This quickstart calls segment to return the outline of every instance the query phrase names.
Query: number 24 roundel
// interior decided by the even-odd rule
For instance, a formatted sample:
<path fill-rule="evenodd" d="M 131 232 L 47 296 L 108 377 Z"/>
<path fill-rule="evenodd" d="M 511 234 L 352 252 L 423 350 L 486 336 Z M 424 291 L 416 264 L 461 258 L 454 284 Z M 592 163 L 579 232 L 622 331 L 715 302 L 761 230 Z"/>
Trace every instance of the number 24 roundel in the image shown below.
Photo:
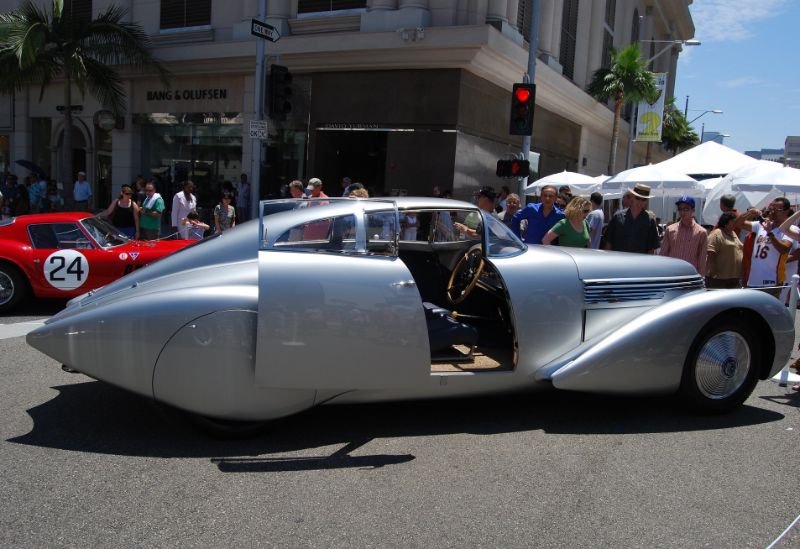
<path fill-rule="evenodd" d="M 83 285 L 88 278 L 89 274 L 89 263 L 86 257 L 80 251 L 68 249 L 55 252 L 48 256 L 44 264 L 44 276 L 46 281 L 53 287 L 64 290 L 72 290 L 78 288 Z"/>

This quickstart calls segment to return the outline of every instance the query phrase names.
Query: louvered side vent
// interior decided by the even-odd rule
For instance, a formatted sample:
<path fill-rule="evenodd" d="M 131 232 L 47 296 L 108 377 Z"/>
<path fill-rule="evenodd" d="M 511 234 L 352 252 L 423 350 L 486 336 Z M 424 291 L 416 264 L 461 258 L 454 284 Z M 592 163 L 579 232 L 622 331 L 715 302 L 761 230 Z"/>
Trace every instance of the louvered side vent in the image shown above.
<path fill-rule="evenodd" d="M 700 275 L 693 276 L 644 279 L 604 279 L 584 280 L 584 294 L 586 304 L 614 303 L 650 300 L 659 300 L 665 297 L 666 292 L 673 291 L 692 291 L 704 289 L 704 282 Z"/>

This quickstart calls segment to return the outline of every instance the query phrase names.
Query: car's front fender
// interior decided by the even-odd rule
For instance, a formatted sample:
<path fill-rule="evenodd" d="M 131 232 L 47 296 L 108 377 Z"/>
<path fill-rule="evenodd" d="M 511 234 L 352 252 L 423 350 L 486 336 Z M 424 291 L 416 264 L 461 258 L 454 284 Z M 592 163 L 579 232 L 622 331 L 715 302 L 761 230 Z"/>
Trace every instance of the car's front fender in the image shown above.
<path fill-rule="evenodd" d="M 587 350 L 559 368 L 551 370 L 550 378 L 555 387 L 570 390 L 611 393 L 674 392 L 679 388 L 684 363 L 693 342 L 705 325 L 718 315 L 731 314 L 749 314 L 757 337 L 767 336 L 773 339 L 762 341 L 762 349 L 775 350 L 770 356 L 762 357 L 770 363 L 761 365 L 761 377 L 773 375 L 783 366 L 790 356 L 794 339 L 794 323 L 792 317 L 782 303 L 770 295 L 754 290 L 696 291 L 683 297 L 674 299 L 652 309 L 595 342 L 586 342 Z M 766 335 L 759 325 L 759 318 L 768 328 Z"/>

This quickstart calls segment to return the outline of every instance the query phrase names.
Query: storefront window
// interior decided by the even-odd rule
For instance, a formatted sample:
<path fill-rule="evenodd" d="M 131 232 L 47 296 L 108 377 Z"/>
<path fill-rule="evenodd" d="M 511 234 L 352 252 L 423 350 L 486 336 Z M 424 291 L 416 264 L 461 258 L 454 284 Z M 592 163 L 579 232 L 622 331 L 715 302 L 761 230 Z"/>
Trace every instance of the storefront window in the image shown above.
<path fill-rule="evenodd" d="M 152 113 L 134 116 L 134 124 L 141 125 L 141 173 L 146 178 L 155 178 L 159 183 L 159 190 L 166 198 L 178 191 L 182 181 L 189 179 L 194 182 L 199 207 L 211 209 L 218 201 L 224 181 L 237 182 L 242 171 L 242 117 L 240 113 Z"/>
<path fill-rule="evenodd" d="M 56 177 L 53 171 L 51 163 L 51 142 L 52 118 L 31 118 L 32 144 L 32 158 L 28 159 L 34 163 L 39 167 L 47 174 Z"/>
<path fill-rule="evenodd" d="M 9 165 L 9 156 L 10 148 L 9 135 L 5 134 L 0 134 L 0 172 L 11 171 Z"/>

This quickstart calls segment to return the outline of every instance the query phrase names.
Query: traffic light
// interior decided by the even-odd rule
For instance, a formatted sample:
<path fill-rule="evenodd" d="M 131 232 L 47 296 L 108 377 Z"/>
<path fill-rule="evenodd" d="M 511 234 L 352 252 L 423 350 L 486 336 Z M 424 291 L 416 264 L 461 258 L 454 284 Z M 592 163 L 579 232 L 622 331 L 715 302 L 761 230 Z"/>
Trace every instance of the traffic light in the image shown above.
<path fill-rule="evenodd" d="M 499 177 L 513 178 L 514 177 L 527 177 L 530 173 L 530 168 L 529 161 L 516 159 L 511 160 L 498 160 L 496 174 Z"/>
<path fill-rule="evenodd" d="M 268 107 L 269 117 L 275 120 L 285 120 L 287 115 L 292 109 L 292 76 L 287 67 L 273 64 L 270 67 L 268 92 L 269 96 Z"/>
<path fill-rule="evenodd" d="M 535 92 L 535 85 L 531 83 L 529 84 L 518 84 L 513 85 L 511 104 L 510 123 L 510 134 L 515 135 L 532 136 L 534 108 Z"/>

